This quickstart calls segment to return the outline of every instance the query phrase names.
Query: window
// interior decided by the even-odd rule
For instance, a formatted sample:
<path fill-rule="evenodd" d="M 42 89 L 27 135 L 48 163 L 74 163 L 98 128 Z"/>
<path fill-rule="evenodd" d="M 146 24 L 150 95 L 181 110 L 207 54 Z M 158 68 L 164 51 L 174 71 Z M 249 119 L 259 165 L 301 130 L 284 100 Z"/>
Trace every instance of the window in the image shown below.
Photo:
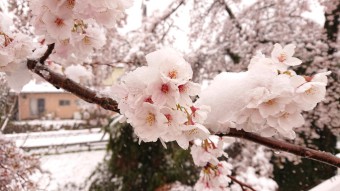
<path fill-rule="evenodd" d="M 59 100 L 59 105 L 62 106 L 66 106 L 70 105 L 70 100 Z"/>
<path fill-rule="evenodd" d="M 30 100 L 30 112 L 32 116 L 36 116 L 39 115 L 44 114 L 45 110 L 45 100 L 44 98 L 40 98 L 36 99 L 32 98 Z"/>
<path fill-rule="evenodd" d="M 39 115 L 44 113 L 45 111 L 45 99 L 41 98 L 40 98 L 37 100 L 38 112 Z"/>

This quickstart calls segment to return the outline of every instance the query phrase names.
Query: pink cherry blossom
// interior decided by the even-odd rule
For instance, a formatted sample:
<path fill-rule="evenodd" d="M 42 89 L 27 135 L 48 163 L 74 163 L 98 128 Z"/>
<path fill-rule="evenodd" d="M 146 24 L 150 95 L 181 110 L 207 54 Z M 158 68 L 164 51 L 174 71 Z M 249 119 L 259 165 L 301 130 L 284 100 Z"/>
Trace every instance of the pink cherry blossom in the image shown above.
<path fill-rule="evenodd" d="M 295 45 L 291 44 L 289 44 L 283 47 L 279 44 L 275 43 L 274 48 L 271 54 L 271 56 L 274 61 L 279 64 L 283 64 L 289 66 L 294 66 L 299 65 L 303 62 L 297 58 L 293 57 L 293 56 L 295 52 Z"/>

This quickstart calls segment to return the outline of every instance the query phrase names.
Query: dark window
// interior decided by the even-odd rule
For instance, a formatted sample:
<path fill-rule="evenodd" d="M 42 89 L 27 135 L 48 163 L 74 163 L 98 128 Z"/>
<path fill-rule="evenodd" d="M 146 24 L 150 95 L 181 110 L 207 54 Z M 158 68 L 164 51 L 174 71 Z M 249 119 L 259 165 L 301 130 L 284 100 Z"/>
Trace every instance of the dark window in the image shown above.
<path fill-rule="evenodd" d="M 41 98 L 40 97 L 37 101 L 38 110 L 38 114 L 43 114 L 45 111 L 45 99 Z"/>
<path fill-rule="evenodd" d="M 70 105 L 70 100 L 59 100 L 59 105 L 62 106 L 66 106 Z"/>

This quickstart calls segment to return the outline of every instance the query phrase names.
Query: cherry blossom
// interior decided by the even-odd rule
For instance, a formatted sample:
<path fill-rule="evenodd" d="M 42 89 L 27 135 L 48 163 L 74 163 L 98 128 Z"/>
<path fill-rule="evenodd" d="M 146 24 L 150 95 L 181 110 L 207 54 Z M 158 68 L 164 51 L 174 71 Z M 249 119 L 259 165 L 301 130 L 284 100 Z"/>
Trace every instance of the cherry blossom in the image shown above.
<path fill-rule="evenodd" d="M 132 121 L 131 121 L 133 126 L 135 127 L 135 132 L 142 140 L 147 142 L 152 141 L 157 141 L 158 138 L 166 132 L 164 124 L 168 121 L 165 115 L 160 112 L 158 107 L 149 103 L 144 103 L 142 107 L 136 111 L 136 113 Z"/>
<path fill-rule="evenodd" d="M 207 164 L 202 170 L 200 174 L 200 178 L 199 179 L 195 185 L 195 190 L 212 191 L 216 191 L 214 190 L 221 191 L 227 191 L 231 190 L 227 187 L 231 181 L 231 179 L 227 176 L 232 174 L 231 173 L 232 166 L 230 164 L 225 161 L 220 161 L 217 165 Z"/>
<path fill-rule="evenodd" d="M 331 73 L 329 72 L 325 72 L 317 74 L 316 75 L 309 79 L 310 78 L 303 77 L 297 77 L 293 80 L 297 81 L 301 81 L 296 90 L 297 95 L 295 98 L 296 103 L 304 110 L 310 110 L 314 108 L 318 102 L 322 101 L 324 98 L 326 93 L 327 77 L 325 77 Z"/>
<path fill-rule="evenodd" d="M 218 157 L 221 157 L 222 155 L 227 156 L 227 155 L 223 150 L 223 141 L 219 141 L 217 145 L 213 142 L 207 139 L 202 142 L 201 146 L 199 146 L 195 145 L 191 146 L 191 154 L 195 165 L 200 166 L 206 166 L 208 163 L 213 165 L 217 165 L 219 162 Z"/>
<path fill-rule="evenodd" d="M 276 62 L 282 64 L 289 66 L 294 66 L 299 65 L 303 62 L 301 60 L 295 57 L 293 57 L 293 55 L 295 52 L 295 48 L 296 46 L 292 44 L 287 45 L 282 48 L 282 46 L 281 45 L 276 43 L 274 46 L 274 48 L 271 54 L 272 59 Z"/>

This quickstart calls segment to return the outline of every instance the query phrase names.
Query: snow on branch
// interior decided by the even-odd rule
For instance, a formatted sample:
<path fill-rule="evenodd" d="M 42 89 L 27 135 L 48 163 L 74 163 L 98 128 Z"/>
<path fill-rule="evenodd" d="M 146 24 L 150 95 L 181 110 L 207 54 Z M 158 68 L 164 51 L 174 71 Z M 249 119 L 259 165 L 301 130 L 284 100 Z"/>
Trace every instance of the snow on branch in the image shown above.
<path fill-rule="evenodd" d="M 109 97 L 103 96 L 99 96 L 96 92 L 77 83 L 66 77 L 55 72 L 51 70 L 46 66 L 38 62 L 45 61 L 47 57 L 51 54 L 54 47 L 53 45 L 50 45 L 43 56 L 39 59 L 35 60 L 27 60 L 27 67 L 32 71 L 40 76 L 52 84 L 57 87 L 62 88 L 74 94 L 80 98 L 90 103 L 97 104 L 105 109 L 119 113 L 118 104 L 116 101 Z M 226 133 L 217 135 L 222 136 L 227 136 L 241 138 L 275 149 L 287 152 L 303 157 L 318 161 L 330 165 L 340 168 L 340 159 L 332 155 L 332 154 L 321 151 L 319 151 L 304 147 L 295 145 L 290 143 L 270 138 L 263 137 L 253 133 L 246 132 L 242 130 L 237 130 L 232 128 Z M 49 75 L 45 75 L 47 71 Z"/>

